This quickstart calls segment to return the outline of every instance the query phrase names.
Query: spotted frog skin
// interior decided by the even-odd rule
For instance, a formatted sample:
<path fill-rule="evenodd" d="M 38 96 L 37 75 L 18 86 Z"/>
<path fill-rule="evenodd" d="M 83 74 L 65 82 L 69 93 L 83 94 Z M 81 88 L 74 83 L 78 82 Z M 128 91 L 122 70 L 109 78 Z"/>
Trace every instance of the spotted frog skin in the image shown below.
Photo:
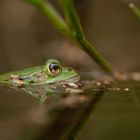
<path fill-rule="evenodd" d="M 0 84 L 4 84 L 15 87 L 26 87 L 32 85 L 49 84 L 63 84 L 75 82 L 79 81 L 79 76 L 76 72 L 76 71 L 71 68 L 63 67 L 58 60 L 53 59 L 49 59 L 44 65 L 38 66 L 31 68 L 24 69 L 19 71 L 7 73 L 5 74 L 1 74 L 0 77 Z"/>

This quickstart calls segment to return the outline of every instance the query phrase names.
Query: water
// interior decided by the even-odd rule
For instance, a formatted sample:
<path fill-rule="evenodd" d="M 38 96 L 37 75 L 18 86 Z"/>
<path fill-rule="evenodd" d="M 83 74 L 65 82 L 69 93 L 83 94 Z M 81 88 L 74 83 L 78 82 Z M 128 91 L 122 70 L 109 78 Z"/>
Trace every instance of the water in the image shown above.
<path fill-rule="evenodd" d="M 91 140 L 95 139 L 96 140 L 119 140 L 126 140 L 139 139 L 140 135 L 139 131 L 140 127 L 139 125 L 140 121 L 140 82 L 134 82 L 130 81 L 132 82 L 123 82 L 115 87 L 119 87 L 123 90 L 119 91 L 106 91 L 102 99 L 97 106 L 90 120 L 86 126 L 81 132 L 78 138 L 78 140 L 82 140 L 86 139 Z M 124 87 L 125 88 L 128 87 L 130 91 L 123 91 Z"/>
<path fill-rule="evenodd" d="M 129 81 L 116 83 L 111 86 L 101 86 L 98 82 L 88 81 L 86 80 L 80 90 L 84 89 L 83 93 L 74 92 L 71 88 L 71 93 L 69 93 L 60 88 L 57 91 L 56 96 L 53 92 L 44 104 L 40 104 L 39 100 L 38 100 L 30 95 L 15 90 L 7 87 L 0 87 L 0 134 L 0 138 L 4 140 L 33 139 L 46 139 L 46 137 L 49 139 L 55 139 L 61 136 L 65 129 L 73 124 L 79 120 L 82 115 L 84 110 L 89 106 L 92 106 L 93 110 L 92 115 L 86 126 L 82 130 L 78 136 L 79 140 L 85 139 L 92 140 L 93 138 L 97 140 L 108 139 L 127 139 L 129 140 L 134 139 L 138 139 L 140 136 L 139 132 L 140 126 L 139 127 L 140 119 L 140 86 L 140 82 Z M 52 133 L 56 132 L 55 137 Z"/>

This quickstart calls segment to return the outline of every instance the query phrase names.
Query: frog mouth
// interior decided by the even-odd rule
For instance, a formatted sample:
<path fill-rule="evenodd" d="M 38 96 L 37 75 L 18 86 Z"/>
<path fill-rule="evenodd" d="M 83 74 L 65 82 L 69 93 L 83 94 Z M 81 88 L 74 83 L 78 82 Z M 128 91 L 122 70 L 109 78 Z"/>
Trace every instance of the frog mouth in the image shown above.
<path fill-rule="evenodd" d="M 61 85 L 71 83 L 78 83 L 80 80 L 80 76 L 76 76 L 72 77 L 68 79 L 63 80 L 54 82 L 55 83 L 49 83 L 52 84 L 56 84 Z"/>

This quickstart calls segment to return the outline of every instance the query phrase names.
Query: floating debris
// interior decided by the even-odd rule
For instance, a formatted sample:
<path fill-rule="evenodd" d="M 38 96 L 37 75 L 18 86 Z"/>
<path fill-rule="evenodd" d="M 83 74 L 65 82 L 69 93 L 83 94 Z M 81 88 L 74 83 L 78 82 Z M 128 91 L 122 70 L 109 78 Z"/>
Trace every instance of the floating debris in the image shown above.
<path fill-rule="evenodd" d="M 84 90 L 71 88 L 66 88 L 65 91 L 67 92 L 74 93 L 78 94 L 76 93 L 82 93 L 83 91 Z"/>
<path fill-rule="evenodd" d="M 77 88 L 79 86 L 77 84 L 73 83 L 68 83 L 69 86 Z"/>
<path fill-rule="evenodd" d="M 98 86 L 101 86 L 103 84 L 100 82 L 96 82 L 97 87 Z"/>
<path fill-rule="evenodd" d="M 124 91 L 130 91 L 130 89 L 128 88 L 124 88 Z"/>
<path fill-rule="evenodd" d="M 107 90 L 110 91 L 127 91 L 127 92 L 131 90 L 129 88 L 125 88 L 113 87 L 108 87 Z"/>

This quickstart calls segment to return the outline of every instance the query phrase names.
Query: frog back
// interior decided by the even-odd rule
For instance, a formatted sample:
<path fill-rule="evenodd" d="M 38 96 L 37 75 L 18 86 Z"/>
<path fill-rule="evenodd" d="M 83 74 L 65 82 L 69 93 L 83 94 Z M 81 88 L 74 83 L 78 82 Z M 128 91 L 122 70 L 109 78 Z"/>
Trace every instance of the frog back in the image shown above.
<path fill-rule="evenodd" d="M 41 73 L 43 71 L 42 68 L 44 66 L 37 66 L 35 67 L 29 68 L 18 71 L 8 72 L 10 73 L 2 74 L 0 76 L 0 83 L 2 83 L 7 84 L 5 83 L 9 84 L 12 83 L 13 80 L 28 80 L 28 82 L 30 78 L 34 75 L 38 73 Z"/>

